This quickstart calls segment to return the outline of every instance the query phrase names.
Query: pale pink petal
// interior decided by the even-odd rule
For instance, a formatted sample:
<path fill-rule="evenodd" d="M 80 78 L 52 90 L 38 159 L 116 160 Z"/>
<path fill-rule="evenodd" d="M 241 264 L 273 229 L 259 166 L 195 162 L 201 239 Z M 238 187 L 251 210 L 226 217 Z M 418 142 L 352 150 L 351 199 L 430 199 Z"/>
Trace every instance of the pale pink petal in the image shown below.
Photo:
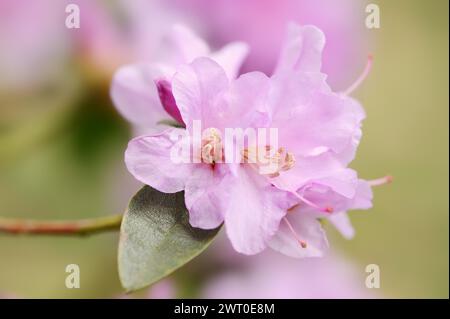
<path fill-rule="evenodd" d="M 326 179 L 343 169 L 340 161 L 333 156 L 330 152 L 326 152 L 317 156 L 309 157 L 296 156 L 294 166 L 289 170 L 281 172 L 281 175 L 271 180 L 273 184 L 282 189 L 295 192 L 306 185 L 307 185 L 321 179 Z"/>
<path fill-rule="evenodd" d="M 329 183 L 323 183 L 323 181 L 315 181 L 313 185 L 309 187 L 307 187 L 301 192 L 304 197 L 321 207 L 325 207 L 329 206 L 333 208 L 334 212 L 341 212 L 354 209 L 368 209 L 372 207 L 372 200 L 373 194 L 370 185 L 364 180 L 357 179 L 354 181 L 348 180 L 346 186 L 344 180 L 338 183 L 333 184 Z M 351 194 L 346 193 L 346 188 L 351 189 L 353 186 L 353 196 L 347 196 Z"/>
<path fill-rule="evenodd" d="M 174 65 L 187 63 L 191 63 L 195 58 L 209 55 L 210 51 L 209 46 L 189 28 L 183 25 L 178 24 L 173 26 L 171 31 L 167 37 L 164 40 L 161 50 L 164 54 L 161 58 L 165 61 Z"/>
<path fill-rule="evenodd" d="M 355 193 L 353 197 L 349 198 L 335 191 L 328 186 L 320 185 L 316 184 L 306 190 L 302 194 L 303 197 L 320 207 L 324 207 L 328 206 L 334 209 L 334 213 L 324 213 L 313 207 L 306 205 L 301 205 L 298 209 L 302 212 L 306 212 L 313 213 L 329 220 L 345 238 L 350 239 L 354 236 L 354 230 L 346 211 L 353 209 L 367 209 L 372 207 L 372 194 L 370 186 L 366 181 L 358 180 L 355 186 Z"/>
<path fill-rule="evenodd" d="M 372 194 L 371 189 L 367 182 L 362 180 L 358 180 L 358 181 L 354 197 L 350 199 L 343 198 L 335 200 L 335 207 L 340 211 L 326 216 L 330 221 L 342 235 L 345 239 L 351 239 L 354 237 L 355 231 L 352 225 L 349 217 L 346 210 L 355 209 L 368 209 L 372 207 Z"/>
<path fill-rule="evenodd" d="M 185 130 L 173 128 L 165 131 L 157 135 L 140 136 L 131 140 L 125 153 L 125 162 L 129 171 L 135 178 L 144 183 L 153 187 L 162 192 L 171 193 L 182 191 L 185 187 L 186 180 L 191 175 L 192 165 L 184 162 L 175 161 L 172 152 L 177 144 L 183 141 L 181 137 L 185 136 Z"/>
<path fill-rule="evenodd" d="M 248 46 L 242 42 L 233 42 L 228 44 L 218 51 L 211 53 L 207 44 L 191 30 L 185 26 L 181 25 L 174 25 L 170 34 L 165 40 L 162 50 L 164 53 L 163 60 L 175 65 L 180 64 L 191 63 L 195 58 L 202 57 L 210 57 L 223 67 L 227 75 L 231 79 L 236 78 L 239 70 L 244 60 L 248 53 Z"/>
<path fill-rule="evenodd" d="M 314 181 L 298 191 L 299 196 L 305 199 L 310 203 L 314 203 L 314 205 L 307 204 L 306 202 L 298 208 L 299 210 L 318 214 L 322 217 L 327 218 L 338 213 L 353 209 L 367 209 L 371 207 L 372 193 L 370 187 L 367 182 L 360 180 L 356 180 L 356 182 L 349 180 L 345 188 L 349 188 L 353 187 L 353 194 L 352 198 L 345 195 L 349 195 L 342 191 L 340 183 L 334 185 L 325 183 L 318 181 Z M 317 208 L 325 208 L 327 207 L 332 208 L 333 213 L 325 212 Z"/>
<path fill-rule="evenodd" d="M 350 207 L 350 209 L 368 209 L 372 207 L 372 203 L 373 195 L 371 187 L 367 181 L 359 179 L 357 185 L 356 194 L 352 201 L 352 203 Z"/>
<path fill-rule="evenodd" d="M 291 226 L 291 228 L 284 219 L 280 224 L 278 231 L 272 238 L 268 244 L 271 248 L 289 256 L 297 258 L 310 257 L 322 257 L 324 252 L 328 247 L 328 242 L 325 233 L 317 219 L 317 215 L 310 213 L 301 211 L 297 209 L 290 210 L 286 217 Z M 300 240 L 306 244 L 303 248 L 299 241 Z"/>
<path fill-rule="evenodd" d="M 172 85 L 172 90 L 175 100 L 184 122 L 190 131 L 194 120 L 201 120 L 203 128 L 216 127 L 220 107 L 218 101 L 221 95 L 228 87 L 228 79 L 222 67 L 212 60 L 208 58 L 197 58 L 190 64 L 181 66 L 173 78 Z"/>
<path fill-rule="evenodd" d="M 250 168 L 240 168 L 235 182 L 230 184 L 231 191 L 227 211 L 225 215 L 225 222 L 227 234 L 235 250 L 241 253 L 249 255 L 258 253 L 265 249 L 268 241 L 277 231 L 281 220 L 286 213 L 287 209 L 295 203 L 288 193 L 279 190 L 267 183 L 266 179 Z"/>
<path fill-rule="evenodd" d="M 358 179 L 356 171 L 351 169 L 345 168 L 344 169 L 338 170 L 329 176 L 315 180 L 314 183 L 330 187 L 333 191 L 347 198 L 354 198 L 355 196 L 358 183 Z"/>
<path fill-rule="evenodd" d="M 317 155 L 317 153 L 324 152 L 330 150 L 337 154 L 343 152 L 353 140 L 359 128 L 359 123 L 354 114 L 348 110 L 348 99 L 335 94 L 327 93 L 315 93 L 307 104 L 299 104 L 298 107 L 293 108 L 283 116 L 277 116 L 274 120 L 273 126 L 278 127 L 280 140 L 286 148 L 294 150 L 296 155 L 307 156 Z"/>
<path fill-rule="evenodd" d="M 352 225 L 349 217 L 347 213 L 345 212 L 338 212 L 340 213 L 336 213 L 329 215 L 328 219 L 341 234 L 344 238 L 348 239 L 352 239 L 354 237 L 355 231 Z"/>
<path fill-rule="evenodd" d="M 247 55 L 249 50 L 248 45 L 242 42 L 233 42 L 228 44 L 219 50 L 210 55 L 210 57 L 223 67 L 229 79 L 233 79 L 237 77 L 241 66 Z"/>
<path fill-rule="evenodd" d="M 322 51 L 325 44 L 325 37 L 321 30 L 313 26 L 300 26 L 292 22 L 288 27 L 287 37 L 282 48 L 275 72 L 277 73 L 289 70 L 295 70 L 303 72 L 319 72 L 321 68 Z"/>
<path fill-rule="evenodd" d="M 363 108 L 358 101 L 350 97 L 346 97 L 345 110 L 350 114 L 352 114 L 353 130 L 352 136 L 346 147 L 340 151 L 337 155 L 342 161 L 343 165 L 347 165 L 354 159 L 356 152 L 358 146 L 359 146 L 362 135 L 361 125 L 366 116 L 365 112 Z"/>
<path fill-rule="evenodd" d="M 270 100 L 269 104 L 275 121 L 279 118 L 280 122 L 284 119 L 289 119 L 291 115 L 292 109 L 311 104 L 312 98 L 318 93 L 333 93 L 326 82 L 326 75 L 319 73 L 304 73 L 293 71 L 287 71 L 276 74 L 271 77 L 272 81 L 272 85 L 270 95 Z"/>
<path fill-rule="evenodd" d="M 154 81 L 157 78 L 164 77 L 165 73 L 163 69 L 159 67 L 146 64 L 141 64 L 137 65 L 130 65 L 122 67 L 115 73 L 111 87 L 111 96 L 115 106 L 122 115 L 133 124 L 139 126 L 143 126 L 147 128 L 156 127 L 156 123 L 164 117 L 168 117 L 161 105 Z"/>
<path fill-rule="evenodd" d="M 216 164 L 214 168 L 210 165 L 204 164 L 196 164 L 187 180 L 185 190 L 185 198 L 186 206 L 189 211 L 189 218 L 190 224 L 194 227 L 205 229 L 213 229 L 218 227 L 223 221 L 223 215 L 226 209 L 226 204 L 228 201 L 231 190 L 226 182 L 226 176 L 228 172 L 226 165 L 220 164 Z"/>
<path fill-rule="evenodd" d="M 268 126 L 270 122 L 270 115 L 268 111 L 267 101 L 270 88 L 270 79 L 264 74 L 260 72 L 251 72 L 240 76 L 239 78 L 231 82 L 228 90 L 223 96 L 224 103 L 220 104 L 224 106 L 216 116 L 221 128 L 260 128 Z"/>

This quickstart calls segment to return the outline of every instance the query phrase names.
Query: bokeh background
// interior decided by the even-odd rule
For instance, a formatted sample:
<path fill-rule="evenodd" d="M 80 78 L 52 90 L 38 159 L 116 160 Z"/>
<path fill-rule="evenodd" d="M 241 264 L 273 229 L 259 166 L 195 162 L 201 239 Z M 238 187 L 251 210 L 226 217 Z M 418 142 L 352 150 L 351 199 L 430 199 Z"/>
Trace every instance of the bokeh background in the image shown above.
<path fill-rule="evenodd" d="M 327 226 L 331 245 L 330 256 L 322 260 L 297 261 L 272 253 L 250 258 L 236 258 L 230 250 L 228 241 L 220 239 L 204 254 L 149 291 L 142 291 L 126 297 L 183 297 L 260 296 L 261 290 L 274 293 L 263 297 L 375 297 L 398 298 L 448 298 L 449 292 L 449 188 L 448 4 L 447 0 L 423 1 L 418 0 L 374 1 L 381 9 L 381 28 L 368 30 L 364 23 L 366 2 L 357 0 L 321 1 L 294 0 L 264 1 L 149 0 L 105 1 L 0 0 L 0 216 L 42 219 L 70 219 L 102 216 L 123 211 L 130 197 L 141 186 L 128 175 L 123 163 L 123 153 L 132 131 L 128 123 L 119 116 L 109 99 L 109 84 L 114 70 L 121 65 L 135 61 L 152 61 L 156 59 L 161 38 L 173 23 L 182 22 L 193 28 L 215 48 L 231 40 L 247 40 L 253 49 L 243 70 L 262 70 L 270 74 L 276 58 L 286 23 L 291 20 L 304 24 L 316 24 L 324 30 L 328 40 L 325 52 L 324 70 L 328 73 L 331 85 L 337 90 L 346 88 L 364 67 L 368 52 L 375 56 L 372 73 L 355 94 L 365 107 L 368 117 L 364 123 L 362 144 L 353 166 L 367 180 L 392 173 L 396 182 L 375 189 L 374 209 L 362 212 L 354 211 L 350 215 L 357 233 L 353 240 L 347 241 Z M 116 269 L 117 233 L 105 233 L 86 238 L 77 238 L 0 235 L 0 297 L 47 298 L 110 298 L 123 297 Z M 368 291 L 364 285 L 366 264 L 379 264 L 381 271 L 381 289 Z M 81 266 L 81 289 L 65 288 L 65 267 L 73 262 Z M 81 10 L 81 29 L 65 28 L 65 6 L 69 3 L 78 4 Z"/>

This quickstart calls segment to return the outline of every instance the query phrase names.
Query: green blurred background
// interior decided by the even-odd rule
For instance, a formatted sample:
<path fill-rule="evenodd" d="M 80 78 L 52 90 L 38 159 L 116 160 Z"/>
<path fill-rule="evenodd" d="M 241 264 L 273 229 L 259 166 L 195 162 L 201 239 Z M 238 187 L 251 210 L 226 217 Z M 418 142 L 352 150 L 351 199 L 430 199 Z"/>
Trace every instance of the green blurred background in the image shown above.
<path fill-rule="evenodd" d="M 365 264 L 379 264 L 381 269 L 381 296 L 398 298 L 448 298 L 449 284 L 449 224 L 448 167 L 449 163 L 448 18 L 448 0 L 427 1 L 397 0 L 393 1 L 377 1 L 381 10 L 381 29 L 371 31 L 375 39 L 369 46 L 375 58 L 372 73 L 356 94 L 366 109 L 368 116 L 363 129 L 363 139 L 354 166 L 364 178 L 370 179 L 389 174 L 394 175 L 394 183 L 375 189 L 374 208 L 367 212 L 351 212 L 351 217 L 357 233 L 353 241 L 346 241 L 329 227 L 331 246 L 356 262 L 364 273 Z M 0 95 L 0 216 L 61 219 L 101 216 L 122 211 L 138 184 L 129 177 L 123 165 L 123 153 L 131 133 L 127 123 L 117 114 L 108 98 L 107 79 L 93 79 L 75 62 L 67 71 L 63 81 L 58 80 L 38 92 Z M 0 293 L 29 298 L 40 297 L 44 298 L 115 297 L 122 293 L 116 269 L 117 233 L 108 233 L 85 238 L 0 236 Z M 193 261 L 193 265 L 178 271 L 175 276 L 180 289 L 179 296 L 193 296 L 196 288 L 190 273 L 198 261 Z M 68 290 L 65 286 L 65 266 L 73 262 L 81 266 L 81 289 Z"/>

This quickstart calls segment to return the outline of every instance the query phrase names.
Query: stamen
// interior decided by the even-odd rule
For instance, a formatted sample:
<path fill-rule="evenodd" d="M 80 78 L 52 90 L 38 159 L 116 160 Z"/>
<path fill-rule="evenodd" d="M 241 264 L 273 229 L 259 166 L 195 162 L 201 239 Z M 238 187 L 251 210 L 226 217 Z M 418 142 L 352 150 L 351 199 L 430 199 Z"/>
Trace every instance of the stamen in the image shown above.
<path fill-rule="evenodd" d="M 287 152 L 285 156 L 284 163 L 284 164 L 281 168 L 282 171 L 286 171 L 290 169 L 294 166 L 295 162 L 295 157 L 292 153 L 288 152 Z"/>
<path fill-rule="evenodd" d="M 329 206 L 325 207 L 321 207 L 314 203 L 308 200 L 302 196 L 298 194 L 295 195 L 306 204 L 322 212 L 328 213 L 332 213 L 334 211 L 333 207 Z"/>
<path fill-rule="evenodd" d="M 387 175 L 387 176 L 372 180 L 369 180 L 368 182 L 370 186 L 379 186 L 390 183 L 393 181 L 393 177 L 391 175 Z"/>
<path fill-rule="evenodd" d="M 278 148 L 278 150 L 274 153 L 272 152 L 273 148 L 269 145 L 264 146 L 259 146 L 247 148 L 242 151 L 242 157 L 245 163 L 254 164 L 253 166 L 256 168 L 261 175 L 265 175 L 272 178 L 280 175 L 280 171 L 286 171 L 292 168 L 295 164 L 295 158 L 292 153 L 288 152 L 282 147 Z"/>
<path fill-rule="evenodd" d="M 294 237 L 298 242 L 302 248 L 307 248 L 307 243 L 305 241 L 301 240 L 291 224 L 290 223 L 286 217 L 283 218 L 283 219 L 287 225 L 289 229 Z"/>
<path fill-rule="evenodd" d="M 370 53 L 368 56 L 368 59 L 365 67 L 362 73 L 358 78 L 348 89 L 343 92 L 343 95 L 348 95 L 350 94 L 359 87 L 359 85 L 363 82 L 370 72 L 372 66 L 373 58 L 373 57 Z"/>
<path fill-rule="evenodd" d="M 222 144 L 220 132 L 214 128 L 210 128 L 203 134 L 201 153 L 202 161 L 209 164 L 214 164 L 222 160 Z"/>

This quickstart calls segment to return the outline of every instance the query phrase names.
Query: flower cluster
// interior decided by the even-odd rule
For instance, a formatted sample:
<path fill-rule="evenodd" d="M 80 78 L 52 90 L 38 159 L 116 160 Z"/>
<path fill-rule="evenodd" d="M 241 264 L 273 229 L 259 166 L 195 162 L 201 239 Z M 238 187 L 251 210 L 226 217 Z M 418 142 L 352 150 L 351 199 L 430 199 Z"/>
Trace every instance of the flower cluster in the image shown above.
<path fill-rule="evenodd" d="M 184 191 L 191 226 L 210 230 L 224 223 L 227 234 L 235 250 L 245 254 L 256 254 L 269 247 L 293 257 L 308 257 L 321 256 L 328 245 L 321 223 L 321 219 L 327 219 L 347 238 L 353 237 L 353 230 L 346 212 L 351 209 L 367 209 L 371 207 L 372 195 L 370 182 L 359 179 L 355 171 L 347 167 L 353 159 L 361 137 L 361 124 L 365 114 L 360 104 L 348 95 L 362 79 L 344 93 L 334 93 L 326 81 L 326 75 L 321 72 L 321 56 L 325 41 L 323 33 L 315 27 L 291 24 L 274 73 L 271 77 L 259 72 L 251 72 L 237 76 L 239 68 L 248 50 L 244 43 L 232 43 L 213 54 L 205 43 L 184 27 L 176 26 L 166 42 L 166 59 L 162 63 L 125 66 L 117 72 L 112 85 L 112 97 L 119 111 L 137 126 L 151 133 L 134 138 L 129 143 L 125 156 L 126 166 L 136 179 L 163 192 L 170 193 Z M 177 136 L 195 135 L 195 123 L 200 123 L 204 129 L 200 139 L 183 139 L 198 157 L 185 161 L 173 161 L 173 151 L 180 142 Z M 276 129 L 278 139 L 249 139 L 244 134 L 239 138 L 223 139 L 227 129 L 243 132 L 253 131 L 260 135 L 261 129 Z M 179 127 L 163 129 L 157 124 L 170 116 Z M 230 149 L 237 149 L 237 161 L 227 158 Z"/>

